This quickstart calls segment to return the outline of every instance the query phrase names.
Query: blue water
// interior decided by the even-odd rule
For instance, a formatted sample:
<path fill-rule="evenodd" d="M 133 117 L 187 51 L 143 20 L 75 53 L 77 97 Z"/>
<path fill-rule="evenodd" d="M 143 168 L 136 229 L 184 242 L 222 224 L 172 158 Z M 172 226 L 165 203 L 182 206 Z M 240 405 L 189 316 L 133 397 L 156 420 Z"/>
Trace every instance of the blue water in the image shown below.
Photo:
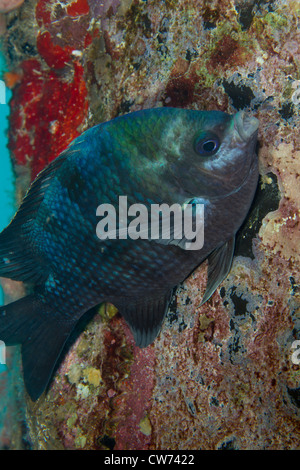
<path fill-rule="evenodd" d="M 2 104 L 3 96 L 1 93 L 0 116 L 0 231 L 8 224 L 15 211 L 14 200 L 14 176 L 10 159 L 9 152 L 7 148 L 7 132 L 9 124 L 8 120 L 9 112 L 9 108 L 8 103 L 11 97 L 11 92 L 7 88 L 5 91 L 5 98 L 6 104 Z M 0 79 L 1 79 L 5 70 L 6 66 L 4 58 L 0 50 Z M 0 305 L 3 304 L 3 293 L 1 288 L 0 293 Z M 4 87 L 3 82 L 0 87 Z"/>

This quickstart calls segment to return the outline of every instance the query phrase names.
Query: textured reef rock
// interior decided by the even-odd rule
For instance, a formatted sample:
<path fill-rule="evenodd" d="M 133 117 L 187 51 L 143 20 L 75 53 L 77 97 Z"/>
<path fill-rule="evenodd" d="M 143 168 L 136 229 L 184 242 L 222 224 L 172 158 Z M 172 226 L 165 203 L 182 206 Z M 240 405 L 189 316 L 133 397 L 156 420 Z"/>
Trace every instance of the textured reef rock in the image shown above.
<path fill-rule="evenodd" d="M 299 276 L 300 161 L 299 118 L 300 92 L 299 1 L 213 0 L 209 2 L 198 0 L 114 0 L 36 1 L 28 0 L 17 10 L 8 14 L 4 44 L 10 67 L 4 79 L 13 90 L 10 124 L 10 149 L 17 178 L 17 194 L 20 199 L 31 179 L 77 135 L 90 126 L 128 112 L 155 106 L 174 106 L 195 109 L 218 109 L 230 112 L 250 108 L 260 120 L 259 142 L 260 182 L 250 215 L 239 233 L 232 271 L 205 306 L 199 307 L 206 283 L 205 265 L 199 268 L 177 291 L 160 335 L 154 344 L 143 350 L 137 348 L 124 321 L 111 305 L 105 305 L 86 316 L 55 376 L 49 392 L 34 404 L 27 398 L 26 429 L 20 416 L 20 429 L 6 433 L 4 447 L 30 446 L 38 449 L 294 449 L 300 444 L 300 365 L 292 362 L 292 344 L 300 335 Z M 21 428 L 25 437 L 22 444 L 14 438 Z"/>
<path fill-rule="evenodd" d="M 13 10 L 17 8 L 23 4 L 24 0 L 0 0 L 0 12 L 2 13 L 6 13 Z"/>

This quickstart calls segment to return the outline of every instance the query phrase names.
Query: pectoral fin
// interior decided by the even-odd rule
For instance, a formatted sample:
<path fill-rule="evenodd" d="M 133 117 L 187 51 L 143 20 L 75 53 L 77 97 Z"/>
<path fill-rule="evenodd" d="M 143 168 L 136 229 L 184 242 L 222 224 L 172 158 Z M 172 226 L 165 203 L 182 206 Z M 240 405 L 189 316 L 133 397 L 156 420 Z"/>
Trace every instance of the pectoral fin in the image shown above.
<path fill-rule="evenodd" d="M 208 271 L 206 291 L 205 292 L 201 304 L 202 305 L 208 300 L 220 284 L 228 274 L 230 270 L 232 262 L 234 250 L 235 242 L 235 237 L 233 237 L 220 247 L 216 249 L 209 255 L 208 260 Z"/>

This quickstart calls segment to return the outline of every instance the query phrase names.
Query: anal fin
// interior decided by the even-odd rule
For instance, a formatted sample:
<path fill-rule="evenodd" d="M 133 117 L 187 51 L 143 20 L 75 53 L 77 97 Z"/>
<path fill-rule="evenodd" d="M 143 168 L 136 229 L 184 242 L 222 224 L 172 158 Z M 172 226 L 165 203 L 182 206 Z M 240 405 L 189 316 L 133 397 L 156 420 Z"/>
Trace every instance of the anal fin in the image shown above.
<path fill-rule="evenodd" d="M 141 299 L 136 301 L 125 301 L 120 305 L 116 305 L 122 315 L 130 327 L 133 334 L 137 346 L 144 348 L 153 342 L 157 336 L 161 328 L 171 297 L 171 292 L 167 292 L 159 297 Z"/>
<path fill-rule="evenodd" d="M 207 284 L 205 292 L 202 301 L 200 305 L 203 305 L 211 296 L 220 284 L 225 278 L 229 272 L 231 267 L 233 257 L 235 242 L 235 236 L 225 243 L 220 247 L 214 250 L 208 257 L 208 265 Z"/>

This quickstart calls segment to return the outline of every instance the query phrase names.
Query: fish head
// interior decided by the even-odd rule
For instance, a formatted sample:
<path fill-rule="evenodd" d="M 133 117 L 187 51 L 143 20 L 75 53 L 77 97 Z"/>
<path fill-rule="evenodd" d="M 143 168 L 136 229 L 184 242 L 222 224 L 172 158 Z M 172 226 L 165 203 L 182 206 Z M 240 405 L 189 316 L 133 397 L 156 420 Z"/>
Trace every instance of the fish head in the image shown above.
<path fill-rule="evenodd" d="M 191 196 L 214 198 L 225 197 L 237 191 L 245 183 L 252 167 L 257 165 L 257 157 L 255 151 L 259 121 L 252 115 L 241 110 L 232 116 L 218 111 L 188 111 L 184 114 L 179 115 L 174 120 L 169 130 L 166 134 L 165 149 L 168 154 L 168 167 L 166 172 L 170 178 L 174 178 L 181 192 Z"/>

